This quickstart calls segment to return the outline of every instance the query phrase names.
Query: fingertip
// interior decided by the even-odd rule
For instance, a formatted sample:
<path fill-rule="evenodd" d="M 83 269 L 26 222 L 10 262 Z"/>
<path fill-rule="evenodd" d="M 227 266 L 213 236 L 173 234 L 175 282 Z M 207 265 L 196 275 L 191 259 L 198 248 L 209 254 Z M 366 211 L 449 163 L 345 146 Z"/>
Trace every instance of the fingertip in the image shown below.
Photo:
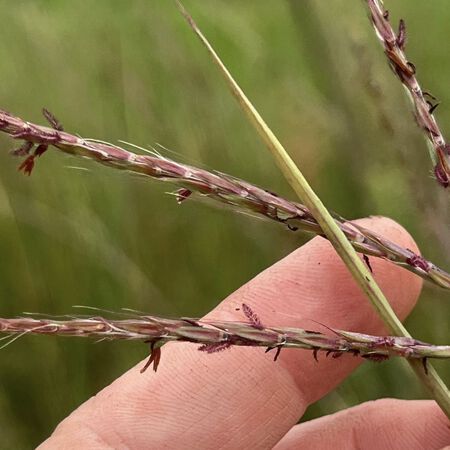
<path fill-rule="evenodd" d="M 434 401 L 424 400 L 413 400 L 382 399 L 372 401 L 323 417 L 295 426 L 291 429 L 275 447 L 276 450 L 285 450 L 302 448 L 328 450 L 326 449 L 347 448 L 351 442 L 354 447 L 368 449 L 389 448 L 415 450 L 430 449 L 439 449 L 450 442 L 450 430 L 447 418 Z"/>

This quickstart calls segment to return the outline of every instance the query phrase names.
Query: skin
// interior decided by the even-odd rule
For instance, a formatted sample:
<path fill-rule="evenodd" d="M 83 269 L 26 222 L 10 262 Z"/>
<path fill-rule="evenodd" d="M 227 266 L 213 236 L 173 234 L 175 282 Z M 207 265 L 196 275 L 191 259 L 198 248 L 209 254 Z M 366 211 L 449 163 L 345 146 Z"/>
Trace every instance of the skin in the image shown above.
<path fill-rule="evenodd" d="M 41 445 L 40 449 L 71 448 L 110 449 L 169 449 L 173 448 L 202 449 L 274 448 L 285 449 L 440 449 L 450 444 L 450 431 L 448 420 L 433 401 L 406 401 L 387 399 L 367 403 L 296 426 L 308 406 L 330 392 L 362 362 L 360 358 L 345 355 L 336 360 L 319 353 L 319 363 L 315 362 L 310 351 L 283 349 L 277 362 L 260 348 L 234 348 L 210 355 L 197 351 L 197 346 L 186 343 L 173 343 L 164 346 L 160 365 L 156 374 L 150 370 L 140 375 L 144 361 L 138 364 L 81 406 L 60 424 L 50 438 Z M 328 242 L 318 236 L 257 276 L 223 301 L 205 317 L 221 320 L 243 320 L 242 303 L 248 304 L 265 325 L 320 327 L 313 319 L 332 327 L 376 334 L 386 334 L 387 330 Z M 370 257 L 375 277 L 400 318 L 405 318 L 415 305 L 422 286 L 420 278 L 385 261 Z M 358 222 L 405 247 L 419 251 L 408 233 L 392 220 L 381 218 L 369 218 Z"/>

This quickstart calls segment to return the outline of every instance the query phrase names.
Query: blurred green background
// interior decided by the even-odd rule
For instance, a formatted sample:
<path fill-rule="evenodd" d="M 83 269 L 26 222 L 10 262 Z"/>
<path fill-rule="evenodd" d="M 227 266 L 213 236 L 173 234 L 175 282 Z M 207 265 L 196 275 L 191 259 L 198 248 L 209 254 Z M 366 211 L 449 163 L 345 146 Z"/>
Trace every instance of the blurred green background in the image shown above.
<path fill-rule="evenodd" d="M 18 161 L 7 153 L 17 144 L 2 134 L 0 160 L 0 316 L 9 317 L 28 311 L 56 314 L 75 313 L 71 305 L 89 305 L 115 310 L 126 307 L 163 315 L 201 316 L 243 283 L 306 241 L 310 237 L 285 231 L 283 227 L 191 201 L 178 207 L 165 184 L 144 180 L 53 152 L 47 152 L 29 179 L 17 172 Z M 440 191 L 432 179 L 425 141 L 414 123 L 410 105 L 401 86 L 390 71 L 367 16 L 363 2 L 313 0 L 228 2 L 186 0 L 186 5 L 237 79 L 297 162 L 327 206 L 349 218 L 378 214 L 390 216 L 408 228 L 429 258 L 449 269 L 448 194 Z M 39 112 L 43 106 L 54 112 L 68 131 L 113 142 L 122 139 L 145 147 L 158 142 L 178 153 L 169 157 L 230 173 L 289 197 L 296 198 L 226 88 L 217 71 L 171 1 L 81 1 L 23 0 L 0 3 L 0 107 L 31 121 L 45 123 Z M 1 448 L 30 448 L 48 436 L 63 417 L 147 354 L 147 347 L 139 343 L 104 342 L 48 337 L 24 337 L 0 352 L 0 408 Z M 435 115 L 449 136 L 450 108 L 450 59 L 444 41 L 450 14 L 447 1 L 413 1 L 386 1 L 393 20 L 405 18 L 409 37 L 407 53 L 416 66 L 422 84 L 443 102 Z M 379 397 L 422 398 L 425 394 L 413 375 L 394 359 L 379 365 L 366 363 L 340 387 L 308 410 L 305 420 Z M 427 284 L 419 304 L 406 323 L 417 338 L 441 343 L 448 342 L 448 294 Z M 440 373 L 450 383 L 448 364 L 439 363 Z"/>

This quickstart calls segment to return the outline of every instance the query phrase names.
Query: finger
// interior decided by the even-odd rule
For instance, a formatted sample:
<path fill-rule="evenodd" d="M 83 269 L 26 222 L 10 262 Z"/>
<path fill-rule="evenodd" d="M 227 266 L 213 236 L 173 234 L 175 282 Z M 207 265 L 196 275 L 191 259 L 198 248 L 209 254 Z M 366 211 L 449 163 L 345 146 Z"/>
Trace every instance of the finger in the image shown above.
<path fill-rule="evenodd" d="M 435 402 L 422 400 L 411 401 L 391 399 L 383 399 L 362 404 L 331 415 L 310 421 L 293 427 L 273 450 L 280 450 L 299 449 L 318 450 L 384 449 L 407 450 L 430 450 L 439 449 L 446 445 L 450 444 L 450 430 L 448 420 Z"/>
<path fill-rule="evenodd" d="M 75 441 L 80 445 L 92 445 L 92 440 L 114 447 L 118 443 L 140 448 L 150 444 L 153 448 L 172 447 L 183 443 L 187 448 L 230 448 L 247 447 L 270 448 L 294 425 L 308 404 L 318 399 L 344 379 L 358 364 L 357 358 L 322 359 L 316 364 L 309 351 L 283 350 L 280 358 L 275 364 L 270 355 L 257 348 L 236 348 L 210 355 L 200 352 L 191 344 L 173 343 L 164 347 L 159 373 L 139 373 L 142 363 L 132 369 L 82 406 L 59 426 L 47 444 L 63 446 Z M 329 326 L 375 334 L 385 332 L 384 326 L 328 242 L 321 238 L 316 238 L 256 277 L 219 305 L 208 317 L 223 320 L 243 320 L 242 311 L 235 311 L 244 302 L 250 305 L 265 325 L 276 325 L 318 327 L 308 319 L 318 320 Z M 403 318 L 412 309 L 421 288 L 421 279 L 385 261 L 371 258 L 374 276 L 399 315 Z M 363 225 L 406 247 L 416 249 L 413 239 L 398 225 L 387 219 L 373 218 L 360 221 Z"/>

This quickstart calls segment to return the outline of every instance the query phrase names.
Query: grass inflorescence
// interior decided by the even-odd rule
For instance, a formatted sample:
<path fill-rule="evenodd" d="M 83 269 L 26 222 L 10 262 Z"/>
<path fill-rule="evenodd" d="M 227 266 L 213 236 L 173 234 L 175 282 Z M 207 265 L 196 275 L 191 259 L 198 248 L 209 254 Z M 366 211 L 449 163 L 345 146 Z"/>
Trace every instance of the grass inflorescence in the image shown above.
<path fill-rule="evenodd" d="M 450 146 L 446 143 L 442 132 L 433 114 L 439 104 L 436 98 L 428 92 L 422 90 L 416 76 L 416 67 L 409 61 L 404 52 L 406 43 L 406 27 L 404 19 L 400 19 L 397 34 L 392 28 L 389 18 L 389 11 L 384 8 L 381 0 L 367 0 L 373 25 L 377 35 L 383 46 L 391 68 L 406 89 L 414 106 L 415 116 L 418 125 L 424 131 L 431 149 L 430 154 L 434 164 L 434 174 L 438 183 L 445 188 L 450 187 Z"/>
<path fill-rule="evenodd" d="M 23 142 L 20 147 L 12 151 L 13 154 L 25 158 L 18 168 L 27 174 L 31 174 L 37 160 L 50 146 L 65 153 L 78 157 L 84 157 L 107 166 L 164 181 L 173 183 L 181 187 L 175 192 L 177 201 L 181 203 L 188 199 L 194 193 L 232 207 L 240 211 L 259 216 L 284 224 L 292 231 L 300 230 L 317 234 L 325 237 L 320 226 L 307 207 L 299 203 L 288 200 L 268 190 L 232 176 L 180 163 L 159 155 L 138 154 L 115 145 L 79 137 L 62 130 L 61 124 L 52 128 L 28 122 L 5 111 L 0 110 L 0 130 Z M 400 246 L 389 240 L 363 227 L 334 214 L 336 223 L 356 250 L 366 255 L 383 258 L 403 267 L 427 280 L 450 290 L 450 274 L 411 250 Z M 45 116 L 49 118 L 49 113 L 45 110 Z"/>
<path fill-rule="evenodd" d="M 155 372 L 161 357 L 161 346 L 168 342 L 188 342 L 200 345 L 199 350 L 208 353 L 216 353 L 235 346 L 256 347 L 264 347 L 268 351 L 275 350 L 275 361 L 283 348 L 293 348 L 313 351 L 313 356 L 318 362 L 318 352 L 324 352 L 336 359 L 346 353 L 373 361 L 382 361 L 393 356 L 422 360 L 426 371 L 426 359 L 431 358 L 450 359 L 450 346 L 429 344 L 409 337 L 385 336 L 376 336 L 325 327 L 329 330 L 329 334 L 300 328 L 288 328 L 268 326 L 263 325 L 252 309 L 246 304 L 241 305 L 247 321 L 219 321 L 188 318 L 172 319 L 146 315 L 122 319 L 113 319 L 99 316 L 89 317 L 73 317 L 63 320 L 26 317 L 14 318 L 0 318 L 0 332 L 11 337 L 11 341 L 26 334 L 52 335 L 94 338 L 104 340 L 138 340 L 151 344 L 151 354 L 149 362 L 144 366 L 144 371 L 152 362 Z"/>

